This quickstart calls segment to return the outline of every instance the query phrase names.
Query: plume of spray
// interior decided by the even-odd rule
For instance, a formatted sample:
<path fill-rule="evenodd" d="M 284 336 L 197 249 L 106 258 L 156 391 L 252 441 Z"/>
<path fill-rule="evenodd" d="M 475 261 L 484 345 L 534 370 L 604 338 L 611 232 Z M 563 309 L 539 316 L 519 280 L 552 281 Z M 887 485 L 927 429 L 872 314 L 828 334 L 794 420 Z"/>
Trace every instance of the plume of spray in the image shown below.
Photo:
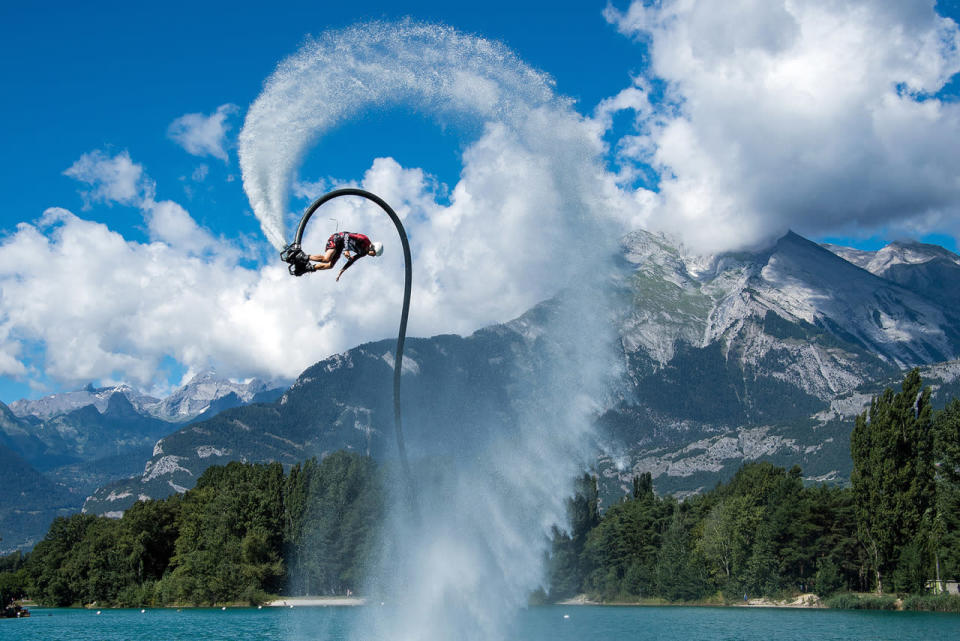
<path fill-rule="evenodd" d="M 300 51 L 282 62 L 265 84 L 265 88 L 249 110 L 237 143 L 244 188 L 267 239 L 279 250 L 285 243 L 285 213 L 292 181 L 305 153 L 323 134 L 365 109 L 410 103 L 428 114 L 470 115 L 486 120 L 513 120 L 536 106 L 556 102 L 550 79 L 523 64 L 503 45 L 463 34 L 445 25 L 406 23 L 367 23 L 329 32 L 307 42 Z"/>
<path fill-rule="evenodd" d="M 432 116 L 480 120 L 485 134 L 464 152 L 465 167 L 449 208 L 434 210 L 462 224 L 419 222 L 431 233 L 472 234 L 483 227 L 463 226 L 465 201 L 491 196 L 481 188 L 510 185 L 494 204 L 495 234 L 520 232 L 529 217 L 543 220 L 536 243 L 548 250 L 531 249 L 531 271 L 505 276 L 532 288 L 541 274 L 565 287 L 559 295 L 508 325 L 504 332 L 517 339 L 518 367 L 506 375 L 512 381 L 508 413 L 484 420 L 481 432 L 462 439 L 453 424 L 438 448 L 443 462 L 413 466 L 430 472 L 417 482 L 419 518 L 411 518 L 402 491 L 393 498 L 382 555 L 366 590 L 385 595 L 396 607 L 371 608 L 353 637 L 397 640 L 506 639 L 513 615 L 525 605 L 529 592 L 541 583 L 549 527 L 565 520 L 564 500 L 593 449 L 592 422 L 615 366 L 611 321 L 605 314 L 602 257 L 615 255 L 619 227 L 604 235 L 609 184 L 596 158 L 603 148 L 597 131 L 554 92 L 551 79 L 524 64 L 504 46 L 445 27 L 408 22 L 365 24 L 323 34 L 280 65 L 247 115 L 239 149 L 245 189 L 267 237 L 278 248 L 284 241 L 284 214 L 291 182 L 307 149 L 321 135 L 366 108 L 400 102 Z M 438 293 L 417 288 L 418 263 L 429 273 L 436 256 L 414 242 L 414 321 L 419 300 Z M 587 238 L 586 251 L 567 251 Z M 407 432 L 416 438 L 417 425 L 404 425 Z M 485 273 L 497 279 L 496 264 Z"/>
<path fill-rule="evenodd" d="M 449 426 L 448 460 L 418 477 L 419 519 L 395 509 L 374 588 L 383 589 L 397 601 L 395 609 L 366 620 L 357 639 L 494 641 L 512 637 L 515 616 L 526 604 L 532 589 L 545 584 L 544 563 L 550 525 L 565 522 L 565 498 L 571 494 L 573 477 L 589 466 L 589 456 L 597 451 L 593 422 L 616 372 L 608 316 L 587 311 L 605 308 L 599 280 L 591 277 L 507 326 L 525 336 L 513 378 L 511 412 L 480 422 L 482 434 L 463 437 L 455 424 Z"/>

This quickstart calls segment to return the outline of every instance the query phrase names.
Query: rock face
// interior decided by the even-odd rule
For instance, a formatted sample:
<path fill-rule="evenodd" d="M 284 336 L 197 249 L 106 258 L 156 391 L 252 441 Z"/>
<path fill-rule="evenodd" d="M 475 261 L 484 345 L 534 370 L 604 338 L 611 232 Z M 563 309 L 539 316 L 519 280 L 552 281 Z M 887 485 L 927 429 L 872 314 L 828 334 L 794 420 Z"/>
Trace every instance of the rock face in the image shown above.
<path fill-rule="evenodd" d="M 762 458 L 783 465 L 800 464 L 809 478 L 842 482 L 848 477 L 851 419 L 881 387 L 898 383 L 904 369 L 920 364 L 941 399 L 959 391 L 960 319 L 937 270 L 960 269 L 960 257 L 933 246 L 892 246 L 887 253 L 824 248 L 791 232 L 766 252 L 703 257 L 689 255 L 665 238 L 638 231 L 624 239 L 622 258 L 609 286 L 608 305 L 585 313 L 606 315 L 615 326 L 618 342 L 609 375 L 613 381 L 609 398 L 596 399 L 600 452 L 598 467 L 608 499 L 628 489 L 632 475 L 651 471 L 658 491 L 683 495 L 706 488 L 731 475 L 743 461 Z M 343 448 L 383 457 L 392 457 L 392 340 L 360 346 L 314 365 L 276 402 L 226 410 L 211 419 L 190 425 L 160 439 L 140 476 L 99 489 L 85 504 L 86 511 L 117 514 L 140 497 L 159 497 L 191 487 L 205 467 L 233 460 L 294 462 Z M 545 319 L 554 311 L 548 301 L 509 323 L 485 328 L 468 337 L 448 336 L 409 340 L 404 364 L 403 392 L 409 451 L 424 458 L 438 452 L 437 443 L 469 438 L 489 420 L 511 422 L 530 382 L 550 375 L 537 370 L 540 353 L 550 348 Z"/>

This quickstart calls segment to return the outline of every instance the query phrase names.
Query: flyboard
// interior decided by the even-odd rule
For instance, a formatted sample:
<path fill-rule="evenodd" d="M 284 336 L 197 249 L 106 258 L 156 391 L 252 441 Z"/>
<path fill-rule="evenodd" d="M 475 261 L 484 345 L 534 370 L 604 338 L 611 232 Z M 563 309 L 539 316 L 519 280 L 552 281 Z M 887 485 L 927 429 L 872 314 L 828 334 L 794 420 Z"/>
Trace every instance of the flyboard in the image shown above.
<path fill-rule="evenodd" d="M 281 259 L 288 264 L 291 275 L 300 276 L 307 272 L 309 262 L 308 255 L 302 250 L 301 245 L 306 226 L 313 214 L 325 203 L 336 198 L 346 196 L 360 196 L 376 204 L 391 218 L 398 232 L 403 249 L 405 269 L 404 292 L 394 366 L 393 390 L 394 404 L 395 432 L 399 457 L 406 481 L 408 494 L 411 506 L 415 508 L 413 484 L 406 453 L 402 429 L 400 386 L 404 346 L 411 293 L 412 271 L 412 263 L 408 239 L 404 228 L 399 218 L 392 208 L 378 196 L 365 190 L 354 188 L 344 188 L 329 192 L 317 199 L 307 208 L 300 221 L 293 242 L 286 246 L 281 253 Z"/>

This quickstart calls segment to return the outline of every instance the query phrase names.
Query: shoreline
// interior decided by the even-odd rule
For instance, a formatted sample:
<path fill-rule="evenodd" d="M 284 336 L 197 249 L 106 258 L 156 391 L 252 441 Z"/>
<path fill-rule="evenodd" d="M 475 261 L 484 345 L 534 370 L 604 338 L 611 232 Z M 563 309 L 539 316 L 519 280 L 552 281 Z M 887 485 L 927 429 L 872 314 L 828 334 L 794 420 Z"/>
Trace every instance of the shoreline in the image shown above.
<path fill-rule="evenodd" d="M 819 609 L 827 609 L 820 597 L 812 593 L 804 593 L 788 599 L 773 599 L 765 597 L 754 598 L 741 602 L 668 602 L 656 600 L 642 601 L 599 601 L 591 600 L 584 594 L 556 603 L 553 605 L 572 606 L 613 606 L 636 607 L 724 607 L 757 608 Z"/>
<path fill-rule="evenodd" d="M 283 597 L 264 603 L 264 607 L 286 607 L 290 608 L 301 607 L 331 607 L 354 606 L 361 606 L 367 603 L 366 599 L 363 597 L 332 596 L 334 597 Z"/>

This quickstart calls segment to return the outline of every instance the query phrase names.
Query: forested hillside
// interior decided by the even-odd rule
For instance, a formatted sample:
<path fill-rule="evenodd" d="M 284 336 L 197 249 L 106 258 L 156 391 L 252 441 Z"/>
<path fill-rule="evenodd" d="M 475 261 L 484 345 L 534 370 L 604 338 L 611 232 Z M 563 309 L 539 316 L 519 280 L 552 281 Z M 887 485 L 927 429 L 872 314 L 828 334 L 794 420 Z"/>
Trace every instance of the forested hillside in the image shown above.
<path fill-rule="evenodd" d="M 268 593 L 305 594 L 340 594 L 359 589 L 384 515 L 380 472 L 371 459 L 354 454 L 334 453 L 318 463 L 314 458 L 295 466 L 286 475 L 280 464 L 249 464 L 236 462 L 208 469 L 190 492 L 161 500 L 137 502 L 118 519 L 81 514 L 56 519 L 45 537 L 25 559 L 20 553 L 7 557 L 0 567 L 0 586 L 6 599 L 28 595 L 43 605 L 60 606 L 87 604 L 126 606 L 170 604 L 257 603 L 266 599 Z"/>
<path fill-rule="evenodd" d="M 932 411 L 929 392 L 914 369 L 906 378 L 899 393 L 888 388 L 857 418 L 852 438 L 853 480 L 851 487 L 804 484 L 799 466 L 786 470 L 764 462 L 743 465 L 730 481 L 682 502 L 655 495 L 649 473 L 634 478 L 632 495 L 599 514 L 597 483 L 589 474 L 580 480 L 576 496 L 569 501 L 570 530 L 554 529 L 546 599 L 557 600 L 583 592 L 604 600 L 632 600 L 655 597 L 671 600 L 702 600 L 718 594 L 728 599 L 743 595 L 771 595 L 809 591 L 828 596 L 840 591 L 924 593 L 930 581 L 960 578 L 960 401 L 954 399 L 941 411 Z"/>

